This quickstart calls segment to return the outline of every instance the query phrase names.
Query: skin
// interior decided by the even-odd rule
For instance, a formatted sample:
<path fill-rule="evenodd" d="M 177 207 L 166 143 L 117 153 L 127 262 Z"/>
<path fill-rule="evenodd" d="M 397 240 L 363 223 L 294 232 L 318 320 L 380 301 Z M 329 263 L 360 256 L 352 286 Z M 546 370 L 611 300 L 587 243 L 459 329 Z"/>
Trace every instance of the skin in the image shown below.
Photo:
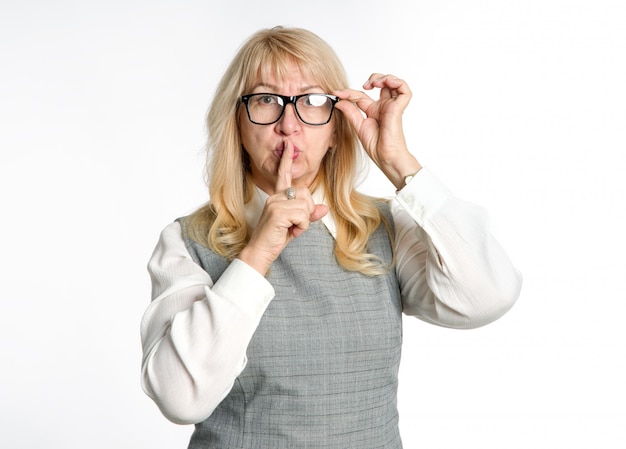
<path fill-rule="evenodd" d="M 310 223 L 320 219 L 329 211 L 326 205 L 314 204 L 309 187 L 319 171 L 322 159 L 330 147 L 334 146 L 334 122 L 321 126 L 309 126 L 299 120 L 292 105 L 288 105 L 279 121 L 271 125 L 255 125 L 248 120 L 245 110 L 240 109 L 239 120 L 243 144 L 250 157 L 253 179 L 269 196 L 259 222 L 248 243 L 238 257 L 264 276 L 271 265 L 289 242 L 307 230 Z M 379 100 L 373 100 L 365 92 L 349 89 L 331 92 L 342 100 L 334 106 L 343 113 L 355 130 L 367 154 L 398 189 L 404 185 L 404 177 L 418 172 L 422 167 L 407 148 L 402 127 L 402 115 L 411 98 L 411 91 L 404 81 L 393 76 L 374 73 L 363 86 L 364 90 L 380 89 Z M 256 86 L 253 92 L 269 92 L 287 95 L 296 95 L 307 92 L 323 92 L 313 80 L 307 79 L 293 66 L 292 77 L 282 83 L 275 79 L 265 81 L 266 85 Z M 288 200 L 284 192 L 290 185 L 296 189 L 296 199 Z"/>
<path fill-rule="evenodd" d="M 412 96 L 410 89 L 404 81 L 392 75 L 385 75 L 378 73 L 373 73 L 362 87 L 366 90 L 380 89 L 379 100 L 373 100 L 363 92 L 349 89 L 334 92 L 341 100 L 335 107 L 342 111 L 356 131 L 361 142 L 368 155 L 398 190 L 404 186 L 404 177 L 417 173 L 422 167 L 416 159 L 408 150 L 404 136 L 402 121 L 402 115 Z"/>
<path fill-rule="evenodd" d="M 305 124 L 298 118 L 293 104 L 288 104 L 280 120 L 270 125 L 258 125 L 250 122 L 243 107 L 239 109 L 239 121 L 243 146 L 250 157 L 252 176 L 257 186 L 270 195 L 285 191 L 276 189 L 278 168 L 285 149 L 290 145 L 293 149 L 292 161 L 290 169 L 290 180 L 293 187 L 308 188 L 317 176 L 322 161 L 329 148 L 335 145 L 333 121 L 325 125 L 315 126 Z M 325 93 L 315 80 L 303 76 L 295 64 L 291 64 L 288 68 L 291 78 L 282 82 L 273 76 L 256 85 L 250 93 L 277 93 L 290 96 L 308 93 Z"/>

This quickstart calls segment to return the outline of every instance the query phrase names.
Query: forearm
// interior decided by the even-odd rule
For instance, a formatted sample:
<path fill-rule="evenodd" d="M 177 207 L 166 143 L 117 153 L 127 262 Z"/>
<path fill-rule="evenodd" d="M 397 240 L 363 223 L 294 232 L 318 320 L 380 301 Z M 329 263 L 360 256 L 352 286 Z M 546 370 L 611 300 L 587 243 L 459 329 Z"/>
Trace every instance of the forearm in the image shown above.
<path fill-rule="evenodd" d="M 142 367 L 142 384 L 147 394 L 152 397 L 167 418 L 178 423 L 196 423 L 208 417 L 229 391 L 246 364 L 246 349 L 262 315 L 273 295 L 273 289 L 258 273 L 240 261 L 234 261 L 214 284 L 206 272 L 191 260 L 181 240 L 173 244 L 171 239 L 165 243 L 166 251 L 157 250 L 149 265 L 154 284 L 155 296 L 142 321 L 142 341 L 144 352 Z"/>
<path fill-rule="evenodd" d="M 505 313 L 516 302 L 521 286 L 521 277 L 503 249 L 490 232 L 486 214 L 483 209 L 454 197 L 427 171 L 397 196 L 404 212 L 397 212 L 397 268 L 403 296 L 405 313 L 417 316 L 423 320 L 447 327 L 464 328 L 478 327 L 493 321 Z"/>

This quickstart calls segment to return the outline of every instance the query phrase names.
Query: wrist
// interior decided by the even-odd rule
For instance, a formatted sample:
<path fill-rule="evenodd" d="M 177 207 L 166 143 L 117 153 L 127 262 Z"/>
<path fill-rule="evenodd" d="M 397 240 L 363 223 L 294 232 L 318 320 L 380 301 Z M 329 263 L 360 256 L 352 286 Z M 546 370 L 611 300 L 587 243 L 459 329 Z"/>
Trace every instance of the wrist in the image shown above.
<path fill-rule="evenodd" d="M 237 257 L 237 258 L 264 276 L 267 274 L 272 263 L 272 261 L 268 261 L 268 258 L 261 252 L 249 246 L 245 246 Z"/>
<path fill-rule="evenodd" d="M 397 190 L 401 190 L 422 168 L 421 164 L 413 157 L 405 159 L 402 161 L 397 163 L 391 168 L 387 174 L 388 179 L 393 183 Z"/>

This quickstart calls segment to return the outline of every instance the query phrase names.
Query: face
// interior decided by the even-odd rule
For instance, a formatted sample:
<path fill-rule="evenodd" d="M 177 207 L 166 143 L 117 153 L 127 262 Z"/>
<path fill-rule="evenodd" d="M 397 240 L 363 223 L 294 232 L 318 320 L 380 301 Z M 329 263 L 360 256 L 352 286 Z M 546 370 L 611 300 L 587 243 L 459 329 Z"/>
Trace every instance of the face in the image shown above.
<path fill-rule="evenodd" d="M 303 123 L 298 117 L 292 104 L 288 104 L 281 118 L 275 123 L 268 125 L 258 125 L 249 121 L 245 107 L 239 107 L 239 121 L 243 145 L 249 156 L 253 181 L 268 194 L 274 194 L 277 178 L 277 171 L 285 143 L 290 142 L 295 148 L 291 173 L 293 187 L 309 187 L 317 176 L 323 159 L 328 149 L 334 145 L 334 119 L 325 125 L 314 126 Z M 294 63 L 287 67 L 291 78 L 281 81 L 273 76 L 256 85 L 249 93 L 273 93 L 291 96 L 307 93 L 326 93 L 315 80 L 304 76 Z"/>

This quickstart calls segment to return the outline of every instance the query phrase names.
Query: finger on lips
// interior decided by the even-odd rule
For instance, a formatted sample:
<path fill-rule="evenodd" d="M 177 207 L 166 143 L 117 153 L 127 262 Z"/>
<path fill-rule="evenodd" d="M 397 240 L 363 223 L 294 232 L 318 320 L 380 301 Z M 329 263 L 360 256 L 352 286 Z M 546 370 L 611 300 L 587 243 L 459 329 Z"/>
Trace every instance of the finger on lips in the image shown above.
<path fill-rule="evenodd" d="M 280 161 L 279 161 L 276 186 L 276 192 L 285 192 L 291 185 L 291 173 L 293 162 L 293 156 L 294 150 L 293 145 L 290 141 L 286 141 L 283 146 L 283 150 Z"/>
<path fill-rule="evenodd" d="M 289 141 L 285 141 L 283 150 L 279 164 L 278 170 L 278 174 L 275 192 L 278 194 L 282 194 L 284 198 L 292 200 L 298 198 L 304 198 L 309 195 L 304 195 L 308 190 L 292 186 L 292 180 L 291 173 L 293 166 L 293 162 L 295 151 L 293 144 Z"/>
<path fill-rule="evenodd" d="M 290 220 L 293 225 L 303 230 L 307 228 L 316 210 L 316 206 L 308 188 L 292 186 L 291 172 L 293 165 L 293 159 L 295 150 L 292 142 L 285 140 L 277 171 L 277 177 L 275 193 L 272 202 L 277 201 L 281 201 L 281 209 L 288 212 L 291 217 Z M 325 206 L 315 218 L 316 221 L 327 213 Z"/>

